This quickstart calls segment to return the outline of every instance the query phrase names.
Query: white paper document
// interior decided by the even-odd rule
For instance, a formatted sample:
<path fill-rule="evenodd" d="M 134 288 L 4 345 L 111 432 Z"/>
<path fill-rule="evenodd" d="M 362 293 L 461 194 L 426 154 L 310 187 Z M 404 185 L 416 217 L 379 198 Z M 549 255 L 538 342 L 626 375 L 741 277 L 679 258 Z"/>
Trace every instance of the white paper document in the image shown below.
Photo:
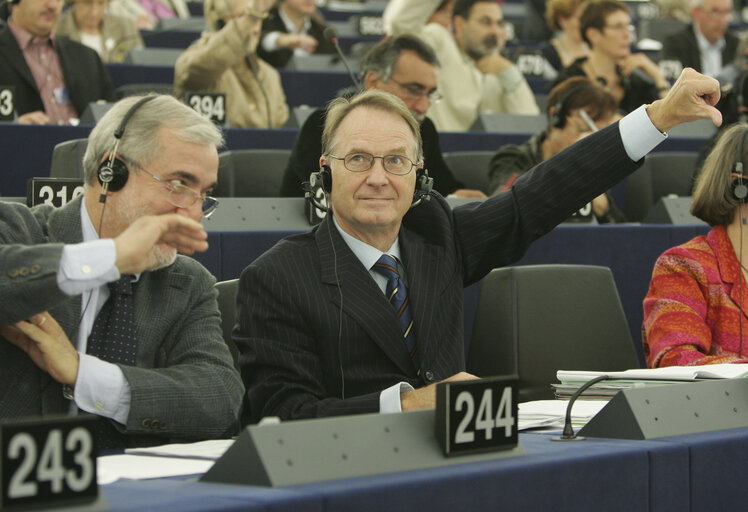
<path fill-rule="evenodd" d="M 652 369 L 635 369 L 617 372 L 577 371 L 565 371 L 561 370 L 557 372 L 557 378 L 561 383 L 572 382 L 585 382 L 602 375 L 607 375 L 613 379 L 624 380 L 659 380 L 682 381 L 693 381 L 699 379 L 711 379 L 744 378 L 748 376 L 748 364 L 717 364 L 715 365 L 691 366 L 676 366 Z"/>
<path fill-rule="evenodd" d="M 519 431 L 538 428 L 563 428 L 567 409 L 569 402 L 565 400 L 540 400 L 531 402 L 519 403 L 518 408 L 519 422 L 518 427 Z M 576 400 L 572 408 L 572 424 L 576 427 L 582 426 L 593 417 L 606 405 L 608 401 L 594 400 Z"/>

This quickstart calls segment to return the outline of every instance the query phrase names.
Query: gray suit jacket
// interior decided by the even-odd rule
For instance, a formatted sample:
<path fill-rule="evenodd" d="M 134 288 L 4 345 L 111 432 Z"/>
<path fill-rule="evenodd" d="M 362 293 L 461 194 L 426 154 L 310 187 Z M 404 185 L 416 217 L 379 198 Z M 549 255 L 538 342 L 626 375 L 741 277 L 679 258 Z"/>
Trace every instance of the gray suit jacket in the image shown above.
<path fill-rule="evenodd" d="M 452 210 L 438 194 L 406 214 L 399 235 L 422 374 L 416 375 L 404 343 L 394 309 L 328 218 L 311 232 L 286 238 L 246 268 L 242 274 L 238 292 L 237 326 L 233 336 L 241 353 L 240 362 L 253 420 L 273 415 L 288 419 L 379 411 L 379 392 L 401 381 L 418 388 L 446 378 L 465 369 L 463 330 L 463 288 L 480 280 L 493 268 L 510 264 L 520 259 L 530 244 L 638 167 L 625 153 L 617 123 L 590 136 L 524 174 L 509 191 L 482 202 L 465 205 Z"/>
<path fill-rule="evenodd" d="M 236 425 L 243 393 L 243 386 L 222 337 L 213 278 L 199 263 L 188 257 L 178 256 L 176 262 L 167 268 L 143 273 L 134 287 L 135 317 L 138 341 L 137 367 L 120 366 L 131 388 L 131 404 L 125 432 L 132 435 L 130 445 L 138 445 L 166 442 L 170 439 L 203 439 L 220 437 L 230 433 Z M 0 301 L 0 325 L 8 325 L 46 310 L 58 321 L 73 344 L 77 338 L 81 313 L 81 296 L 70 297 L 59 290 L 56 277 L 64 244 L 82 242 L 79 198 L 59 210 L 43 205 L 30 210 L 23 205 L 0 202 Z M 67 413 L 70 403 L 62 395 L 62 386 L 38 368 L 24 352 L 0 336 L 0 418 Z"/>

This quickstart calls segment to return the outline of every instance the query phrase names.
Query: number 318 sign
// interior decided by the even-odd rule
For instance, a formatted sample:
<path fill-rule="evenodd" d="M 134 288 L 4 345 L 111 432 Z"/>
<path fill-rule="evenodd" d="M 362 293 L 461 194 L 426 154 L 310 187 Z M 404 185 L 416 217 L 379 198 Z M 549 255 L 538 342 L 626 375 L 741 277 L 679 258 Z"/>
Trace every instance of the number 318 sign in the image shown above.
<path fill-rule="evenodd" d="M 517 402 L 517 380 L 505 377 L 492 377 L 478 380 L 450 382 L 444 382 L 437 385 L 436 420 L 436 433 L 446 455 L 453 455 L 512 448 L 518 445 Z"/>
<path fill-rule="evenodd" d="M 96 474 L 96 447 L 94 433 L 98 417 L 85 415 L 74 417 L 53 417 L 44 419 L 11 421 L 0 423 L 0 447 L 2 454 L 0 465 L 0 479 L 2 483 L 2 491 L 0 495 L 0 509 L 19 506 L 61 505 L 67 503 L 81 503 L 93 501 L 98 497 Z"/>

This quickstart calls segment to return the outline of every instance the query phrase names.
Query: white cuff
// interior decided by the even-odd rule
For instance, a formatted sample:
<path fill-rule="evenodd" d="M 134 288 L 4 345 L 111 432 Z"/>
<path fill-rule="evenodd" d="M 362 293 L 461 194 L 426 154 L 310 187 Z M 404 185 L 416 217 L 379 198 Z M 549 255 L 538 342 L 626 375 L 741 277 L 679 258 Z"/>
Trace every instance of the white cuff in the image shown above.
<path fill-rule="evenodd" d="M 658 145 L 667 138 L 667 134 L 663 134 L 654 126 L 649 117 L 646 110 L 646 105 L 643 105 L 638 108 L 627 115 L 619 121 L 619 130 L 626 153 L 632 161 L 638 161 L 651 151 Z"/>
<path fill-rule="evenodd" d="M 414 388 L 409 384 L 405 382 L 401 382 L 383 390 L 380 394 L 380 413 L 391 413 L 402 412 L 400 397 L 401 393 L 414 390 Z"/>
<path fill-rule="evenodd" d="M 117 365 L 109 363 L 87 354 L 80 354 L 78 376 L 75 384 L 74 399 L 77 406 L 87 412 L 113 419 L 123 425 L 127 423 L 131 399 L 131 392 L 130 387 L 122 371 Z"/>
<path fill-rule="evenodd" d="M 266 51 L 270 52 L 278 50 L 279 48 L 277 44 L 277 40 L 281 32 L 276 31 L 265 34 L 262 38 L 261 42 L 262 48 Z"/>
<path fill-rule="evenodd" d="M 68 244 L 63 248 L 57 280 L 59 288 L 65 293 L 72 296 L 80 294 L 85 291 L 96 288 L 119 278 L 120 274 L 115 264 L 116 258 L 116 249 L 113 239 L 103 239 L 75 244 Z"/>

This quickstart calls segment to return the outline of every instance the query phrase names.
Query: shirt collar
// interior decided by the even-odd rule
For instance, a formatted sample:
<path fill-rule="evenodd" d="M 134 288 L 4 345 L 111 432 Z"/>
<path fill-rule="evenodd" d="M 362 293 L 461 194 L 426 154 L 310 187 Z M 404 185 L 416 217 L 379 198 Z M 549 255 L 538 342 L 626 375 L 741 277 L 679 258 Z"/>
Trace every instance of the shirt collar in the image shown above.
<path fill-rule="evenodd" d="M 384 253 L 378 249 L 362 241 L 357 239 L 344 231 L 337 221 L 333 214 L 333 223 L 345 242 L 354 254 L 368 271 L 375 264 Z M 399 243 L 399 235 L 386 253 L 394 256 L 401 261 Z"/>
<path fill-rule="evenodd" d="M 725 41 L 724 37 L 720 38 L 714 45 L 710 44 L 706 38 L 702 35 L 698 28 L 694 24 L 693 28 L 694 32 L 697 42 L 700 51 L 706 51 L 711 49 L 722 50 L 725 45 Z"/>
<path fill-rule="evenodd" d="M 311 21 L 309 16 L 306 15 L 303 28 L 301 32 L 297 32 L 297 30 L 295 26 L 288 16 L 284 13 L 280 7 L 278 9 L 278 13 L 286 28 L 289 33 L 293 34 L 297 34 L 299 33 L 304 34 L 308 33 L 311 26 Z"/>
<path fill-rule="evenodd" d="M 99 236 L 93 224 L 93 222 L 86 207 L 85 198 L 82 198 L 81 203 L 81 208 L 80 213 L 83 242 L 87 242 L 99 240 Z M 133 283 L 139 281 L 140 275 L 142 274 L 134 274 Z"/>
<path fill-rule="evenodd" d="M 54 32 L 50 33 L 49 37 L 45 38 L 40 38 L 21 28 L 14 24 L 11 16 L 8 20 L 7 24 L 19 45 L 22 51 L 24 50 L 33 44 L 48 43 L 53 49 L 55 46 L 55 39 Z"/>

